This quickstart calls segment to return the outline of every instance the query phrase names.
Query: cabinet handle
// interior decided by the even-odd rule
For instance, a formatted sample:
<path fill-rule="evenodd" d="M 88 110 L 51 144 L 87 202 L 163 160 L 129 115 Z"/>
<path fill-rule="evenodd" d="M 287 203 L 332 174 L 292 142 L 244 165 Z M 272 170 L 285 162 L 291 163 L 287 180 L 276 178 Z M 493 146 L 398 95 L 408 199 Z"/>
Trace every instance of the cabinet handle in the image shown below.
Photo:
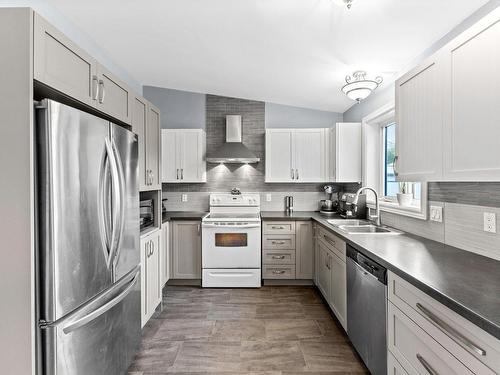
<path fill-rule="evenodd" d="M 285 259 L 285 256 L 283 255 L 278 255 L 280 256 L 275 255 L 271 257 L 273 258 L 271 259 Z"/>
<path fill-rule="evenodd" d="M 273 226 L 270 228 L 280 230 L 286 229 L 282 226 Z"/>
<path fill-rule="evenodd" d="M 439 375 L 439 373 L 433 369 L 431 365 L 418 353 L 417 352 L 416 357 L 428 373 L 430 375 Z"/>
<path fill-rule="evenodd" d="M 153 185 L 154 175 L 154 174 L 152 170 L 150 170 L 150 185 Z"/>
<path fill-rule="evenodd" d="M 199 236 L 200 234 L 201 227 L 199 223 L 197 226 L 197 232 Z"/>
<path fill-rule="evenodd" d="M 181 180 L 183 180 L 183 168 L 181 168 Z"/>
<path fill-rule="evenodd" d="M 153 255 L 155 250 L 154 242 L 152 240 L 151 242 L 151 255 Z"/>
<path fill-rule="evenodd" d="M 99 80 L 98 85 L 99 85 L 98 96 L 98 100 L 100 104 L 102 104 L 104 103 L 105 95 L 105 87 L 104 82 L 103 80 Z"/>
<path fill-rule="evenodd" d="M 295 172 L 296 180 L 299 180 L 299 174 L 298 169 L 295 169 Z"/>
<path fill-rule="evenodd" d="M 287 271 L 283 270 L 273 270 L 273 272 L 272 270 L 273 274 L 283 274 Z"/>
<path fill-rule="evenodd" d="M 179 169 L 176 169 L 176 178 L 178 181 L 179 177 Z"/>
<path fill-rule="evenodd" d="M 327 243 L 331 244 L 332 246 L 336 247 L 336 242 L 325 235 L 323 235 L 323 237 Z"/>
<path fill-rule="evenodd" d="M 272 241 L 272 244 L 281 245 L 285 244 L 285 241 Z"/>
<path fill-rule="evenodd" d="M 149 258 L 149 242 L 150 241 L 146 242 L 145 247 L 146 252 L 146 256 Z"/>
<path fill-rule="evenodd" d="M 399 173 L 397 169 L 397 162 L 399 157 L 396 155 L 393 160 L 393 167 L 394 175 L 397 176 L 399 175 Z"/>
<path fill-rule="evenodd" d="M 96 75 L 93 75 L 92 78 L 92 98 L 93 100 L 97 100 L 98 98 L 99 87 L 98 83 L 98 79 Z"/>
<path fill-rule="evenodd" d="M 486 356 L 486 351 L 475 344 L 470 340 L 445 322 L 419 303 L 416 304 L 417 309 L 421 311 L 425 318 L 426 318 L 444 333 L 458 344 L 463 347 L 476 353 L 481 356 Z"/>
<path fill-rule="evenodd" d="M 294 170 L 292 167 L 291 172 L 291 178 L 292 180 L 295 179 Z"/>

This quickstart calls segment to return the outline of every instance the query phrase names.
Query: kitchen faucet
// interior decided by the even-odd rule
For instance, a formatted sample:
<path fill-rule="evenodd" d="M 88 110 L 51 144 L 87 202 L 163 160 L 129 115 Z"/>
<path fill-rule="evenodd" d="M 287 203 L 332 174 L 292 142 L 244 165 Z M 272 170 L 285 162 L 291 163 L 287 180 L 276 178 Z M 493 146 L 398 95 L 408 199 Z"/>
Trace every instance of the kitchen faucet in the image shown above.
<path fill-rule="evenodd" d="M 376 190 L 370 187 L 362 187 L 360 188 L 359 188 L 353 201 L 352 204 L 357 206 L 360 193 L 365 190 L 369 190 L 373 192 L 375 196 L 375 207 L 376 213 L 375 215 L 371 215 L 371 210 L 372 209 L 368 208 L 368 219 L 373 222 L 376 224 L 374 225 L 381 226 L 380 211 L 378 193 L 377 194 Z"/>

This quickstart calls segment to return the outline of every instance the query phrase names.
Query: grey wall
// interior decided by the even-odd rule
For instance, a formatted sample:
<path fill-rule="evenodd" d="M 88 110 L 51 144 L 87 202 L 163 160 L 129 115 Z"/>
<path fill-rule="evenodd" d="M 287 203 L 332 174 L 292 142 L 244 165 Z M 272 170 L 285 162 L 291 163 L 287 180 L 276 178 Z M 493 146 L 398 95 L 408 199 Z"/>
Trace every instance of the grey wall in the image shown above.
<path fill-rule="evenodd" d="M 342 113 L 323 111 L 272 103 L 265 103 L 265 124 L 266 128 L 324 128 L 332 127 L 337 122 L 343 122 L 343 117 Z"/>
<path fill-rule="evenodd" d="M 191 92 L 164 88 L 151 86 L 143 86 L 143 96 L 160 109 L 161 115 L 161 128 L 178 128 L 185 129 L 194 128 L 200 128 L 205 129 L 205 94 Z"/>

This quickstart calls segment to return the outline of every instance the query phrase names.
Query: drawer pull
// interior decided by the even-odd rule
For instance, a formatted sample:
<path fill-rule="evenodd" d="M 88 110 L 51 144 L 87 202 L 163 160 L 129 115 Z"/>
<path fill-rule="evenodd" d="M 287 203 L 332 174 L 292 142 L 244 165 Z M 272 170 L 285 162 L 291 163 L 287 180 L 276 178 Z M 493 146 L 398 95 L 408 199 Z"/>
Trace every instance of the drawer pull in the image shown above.
<path fill-rule="evenodd" d="M 286 229 L 282 226 L 273 226 L 270 228 L 280 230 Z"/>
<path fill-rule="evenodd" d="M 430 375 L 439 375 L 439 373 L 433 369 L 427 361 L 418 353 L 417 352 L 416 356 L 418 360 L 422 365 L 428 373 Z"/>
<path fill-rule="evenodd" d="M 285 244 L 285 241 L 272 241 L 272 244 L 277 245 L 281 245 Z"/>
<path fill-rule="evenodd" d="M 285 256 L 283 255 L 274 255 L 273 254 L 272 259 L 285 259 Z"/>
<path fill-rule="evenodd" d="M 445 322 L 419 303 L 417 303 L 416 306 L 425 317 L 438 328 L 448 336 L 460 345 L 465 348 L 471 350 L 481 356 L 486 356 L 486 351 L 475 344 L 466 337 Z"/>
<path fill-rule="evenodd" d="M 325 241 L 334 246 L 336 246 L 336 245 L 335 241 L 331 240 L 330 238 L 325 235 L 323 235 L 323 236 L 325 240 Z"/>
<path fill-rule="evenodd" d="M 283 270 L 273 270 L 273 272 L 272 270 L 273 274 L 283 274 L 287 271 Z"/>

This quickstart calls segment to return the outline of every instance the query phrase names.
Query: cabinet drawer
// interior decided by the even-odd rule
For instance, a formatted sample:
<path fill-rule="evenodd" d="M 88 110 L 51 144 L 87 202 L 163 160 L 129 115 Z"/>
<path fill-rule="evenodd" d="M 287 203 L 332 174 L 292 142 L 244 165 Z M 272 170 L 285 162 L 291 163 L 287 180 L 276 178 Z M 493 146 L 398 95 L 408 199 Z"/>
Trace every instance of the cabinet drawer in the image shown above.
<path fill-rule="evenodd" d="M 263 235 L 263 249 L 288 249 L 295 250 L 295 235 Z"/>
<path fill-rule="evenodd" d="M 295 265 L 263 265 L 263 279 L 295 279 Z"/>
<path fill-rule="evenodd" d="M 295 234 L 295 222 L 293 221 L 286 221 L 284 222 L 264 222 L 263 225 L 263 234 Z"/>
<path fill-rule="evenodd" d="M 388 347 L 391 352 L 407 372 L 413 374 L 474 374 L 468 368 L 446 350 L 436 341 L 418 326 L 409 318 L 396 307 L 392 303 L 388 303 Z"/>
<path fill-rule="evenodd" d="M 416 373 L 412 372 L 407 372 L 402 366 L 395 358 L 389 350 L 388 352 L 387 361 L 388 359 L 387 367 L 388 369 L 387 374 L 390 375 L 417 375 Z"/>
<path fill-rule="evenodd" d="M 388 277 L 388 297 L 391 302 L 415 321 L 424 330 L 475 373 L 492 373 L 485 370 L 484 364 L 496 372 L 500 374 L 500 341 L 418 289 L 390 271 Z"/>
<path fill-rule="evenodd" d="M 346 243 L 338 237 L 323 228 L 319 228 L 318 235 L 318 239 L 324 242 L 328 248 L 334 252 L 341 260 L 346 261 Z"/>
<path fill-rule="evenodd" d="M 262 264 L 269 264 L 274 265 L 278 264 L 295 265 L 295 250 L 263 250 Z"/>

